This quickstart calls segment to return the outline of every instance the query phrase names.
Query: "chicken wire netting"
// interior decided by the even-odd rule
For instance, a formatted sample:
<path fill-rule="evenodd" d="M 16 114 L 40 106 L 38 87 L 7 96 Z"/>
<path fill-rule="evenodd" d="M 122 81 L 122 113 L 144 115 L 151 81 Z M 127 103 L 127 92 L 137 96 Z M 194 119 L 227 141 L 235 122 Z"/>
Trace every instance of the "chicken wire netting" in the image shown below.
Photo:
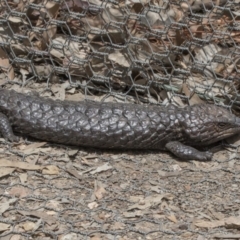
<path fill-rule="evenodd" d="M 240 62 L 240 1 L 215 0 L 165 1 L 157 0 L 93 1 L 69 0 L 51 1 L 43 0 L 0 0 L 0 83 L 16 90 L 27 91 L 37 91 L 43 95 L 57 99 L 78 101 L 89 98 L 97 101 L 134 102 L 140 104 L 165 104 L 172 103 L 179 106 L 204 102 L 209 102 L 227 107 L 237 113 L 240 106 L 239 96 Z M 0 238 L 4 240 L 29 239 L 118 239 L 189 239 L 240 238 L 239 182 L 240 168 L 238 161 L 239 142 L 232 139 L 220 146 L 220 151 L 215 154 L 212 162 L 179 162 L 167 153 L 145 152 L 123 152 L 103 151 L 69 147 L 39 142 L 29 142 L 26 138 L 18 144 L 10 144 L 1 139 L 0 202 Z"/>

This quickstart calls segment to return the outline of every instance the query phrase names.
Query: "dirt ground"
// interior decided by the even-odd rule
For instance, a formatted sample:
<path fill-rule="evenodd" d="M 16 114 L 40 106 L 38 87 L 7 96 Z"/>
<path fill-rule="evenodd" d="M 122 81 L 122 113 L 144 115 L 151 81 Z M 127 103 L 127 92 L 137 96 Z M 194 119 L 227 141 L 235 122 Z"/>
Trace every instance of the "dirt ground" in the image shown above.
<path fill-rule="evenodd" d="M 218 152 L 214 154 L 213 161 L 203 162 L 194 161 L 184 162 L 165 152 L 141 151 L 104 151 L 100 150 L 65 146 L 39 141 L 23 137 L 20 143 L 11 144 L 0 138 L 0 197 L 0 210 L 1 214 L 0 229 L 0 240 L 40 239 L 45 240 L 51 239 L 68 240 L 75 240 L 79 239 L 94 240 L 157 239 L 240 239 L 240 198 L 239 184 L 240 178 L 239 149 L 240 141 L 234 139 L 226 144 L 221 144 Z"/>
<path fill-rule="evenodd" d="M 73 240 L 82 239 L 90 240 L 161 239 L 240 239 L 239 231 L 240 227 L 240 193 L 239 189 L 240 173 L 239 154 L 240 138 L 237 136 L 211 149 L 215 153 L 212 161 L 205 162 L 191 161 L 183 162 L 166 152 L 150 151 L 115 151 L 65 146 L 44 142 L 21 136 L 21 141 L 17 143 L 9 143 L 0 137 L 0 210 L 1 214 L 0 227 L 0 240 L 43 239 Z M 34 89 L 28 89 L 31 93 L 35 89 L 39 90 L 36 85 Z M 17 85 L 10 87 L 20 91 Z M 58 92 L 65 94 L 65 90 Z M 63 98 L 59 93 L 58 98 Z"/>

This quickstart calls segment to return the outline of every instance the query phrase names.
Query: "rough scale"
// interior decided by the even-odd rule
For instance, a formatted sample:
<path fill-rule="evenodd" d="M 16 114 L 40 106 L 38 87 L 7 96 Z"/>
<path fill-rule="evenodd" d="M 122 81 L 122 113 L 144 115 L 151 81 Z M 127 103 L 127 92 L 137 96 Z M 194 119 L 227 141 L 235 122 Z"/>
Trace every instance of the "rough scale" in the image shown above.
<path fill-rule="evenodd" d="M 31 136 L 35 138 L 47 141 L 70 145 L 86 146 L 100 148 L 113 149 L 157 149 L 168 150 L 180 158 L 186 160 L 192 159 L 203 160 L 210 160 L 213 155 L 209 152 L 200 152 L 194 147 L 202 146 L 206 146 L 240 132 L 240 119 L 225 109 L 214 105 L 203 104 L 182 108 L 178 108 L 171 105 L 166 107 L 113 103 L 71 102 L 67 101 L 55 101 L 37 96 L 27 95 L 4 89 L 0 89 L 0 131 L 3 137 L 11 141 L 18 141 L 13 132 Z"/>

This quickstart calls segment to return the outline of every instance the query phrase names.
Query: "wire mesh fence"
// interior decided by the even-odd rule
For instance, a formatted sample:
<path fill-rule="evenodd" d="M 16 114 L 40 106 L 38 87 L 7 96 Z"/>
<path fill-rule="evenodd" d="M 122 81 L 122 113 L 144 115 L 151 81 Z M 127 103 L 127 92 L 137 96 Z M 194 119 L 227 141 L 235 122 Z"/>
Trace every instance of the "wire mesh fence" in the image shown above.
<path fill-rule="evenodd" d="M 48 84 L 59 82 L 69 81 L 71 87 L 80 87 L 86 94 L 115 95 L 126 97 L 133 96 L 133 100 L 142 102 L 161 103 L 165 101 L 172 101 L 179 105 L 184 104 L 181 100 L 188 101 L 195 92 L 203 99 L 213 101 L 218 104 L 231 106 L 234 104 L 239 105 L 238 96 L 239 80 L 239 1 L 233 1 L 83 1 L 79 0 L 59 1 L 3 1 L 1 3 L 1 69 L 10 80 L 21 79 L 21 84 L 25 85 L 34 80 L 42 81 Z"/>
<path fill-rule="evenodd" d="M 62 99 L 80 100 L 88 98 L 100 101 L 113 101 L 158 104 L 174 103 L 179 106 L 198 103 L 203 101 L 225 106 L 237 112 L 240 106 L 239 95 L 240 63 L 240 0 L 193 0 L 189 1 L 137 0 L 116 1 L 110 0 L 62 0 L 58 1 L 38 0 L 0 0 L 0 84 L 10 83 L 15 88 L 32 89 Z M 127 153 L 81 150 L 42 143 L 24 143 L 11 145 L 2 141 L 1 150 L 3 172 L 1 173 L 0 234 L 1 239 L 124 239 L 205 239 L 237 237 L 239 227 L 239 181 L 238 142 L 226 144 L 228 151 L 222 151 L 214 155 L 214 161 L 207 163 L 188 163 L 175 161 L 168 154 L 149 152 L 125 152 Z"/>

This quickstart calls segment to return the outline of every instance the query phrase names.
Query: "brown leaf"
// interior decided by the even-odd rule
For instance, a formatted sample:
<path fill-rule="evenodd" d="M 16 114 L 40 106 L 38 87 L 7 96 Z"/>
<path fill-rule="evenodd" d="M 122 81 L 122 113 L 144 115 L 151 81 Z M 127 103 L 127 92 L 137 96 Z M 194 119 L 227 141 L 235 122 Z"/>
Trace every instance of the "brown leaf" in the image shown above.
<path fill-rule="evenodd" d="M 23 215 L 26 216 L 32 216 L 43 219 L 46 222 L 50 225 L 51 225 L 56 222 L 56 220 L 53 216 L 49 215 L 44 212 L 34 211 L 21 211 L 19 210 L 18 212 Z"/>
<path fill-rule="evenodd" d="M 225 224 L 224 220 L 218 220 L 210 221 L 206 221 L 199 219 L 200 220 L 196 220 L 194 224 L 196 226 L 202 228 L 214 228 L 224 226 Z"/>
<path fill-rule="evenodd" d="M 14 188 L 13 186 L 9 192 L 9 195 L 11 195 L 21 198 L 25 197 L 29 195 L 31 190 L 27 188 L 20 186 L 14 186 Z"/>
<path fill-rule="evenodd" d="M 2 48 L 0 46 L 0 69 L 3 71 L 8 73 L 8 78 L 11 80 L 13 80 L 15 76 L 13 67 L 12 66 L 9 61 L 9 57 L 8 56 Z"/>
<path fill-rule="evenodd" d="M 101 186 L 97 186 L 97 187 L 94 193 L 98 200 L 99 200 L 103 198 L 104 194 L 106 194 L 106 190 Z"/>
<path fill-rule="evenodd" d="M 207 221 L 201 220 L 197 220 L 194 224 L 199 227 L 208 228 L 213 228 L 217 227 L 224 226 L 228 228 L 233 228 L 240 229 L 240 216 L 234 217 L 236 216 L 233 216 L 226 218 L 222 220 Z"/>
<path fill-rule="evenodd" d="M 17 200 L 17 198 L 14 198 L 10 199 L 10 200 L 3 203 L 0 203 L 0 214 L 1 214 L 8 210 L 11 204 L 16 202 Z"/>
<path fill-rule="evenodd" d="M 34 153 L 39 153 L 40 149 L 37 148 L 44 146 L 46 143 L 47 142 L 36 142 L 32 144 L 26 146 L 22 152 L 27 155 Z"/>
<path fill-rule="evenodd" d="M 43 168 L 44 167 L 40 166 L 24 162 L 18 161 L 11 161 L 3 159 L 0 159 L 0 167 L 13 167 L 26 170 L 39 170 Z"/>
<path fill-rule="evenodd" d="M 68 152 L 68 156 L 73 156 L 77 154 L 79 150 L 80 149 L 73 149 L 69 151 Z"/>
<path fill-rule="evenodd" d="M 171 221 L 175 223 L 179 222 L 178 221 L 175 216 L 176 215 L 172 214 L 168 216 L 165 216 Z"/>
<path fill-rule="evenodd" d="M 222 150 L 219 151 L 214 154 L 214 159 L 219 159 L 217 160 L 223 162 L 229 160 L 230 159 L 229 156 L 229 152 L 228 152 L 224 150 L 220 151 Z"/>
<path fill-rule="evenodd" d="M 215 219 L 220 220 L 224 220 L 224 214 L 220 212 L 216 212 L 211 208 L 209 206 L 208 210 Z"/>
<path fill-rule="evenodd" d="M 125 224 L 120 222 L 116 222 L 112 225 L 111 229 L 112 227 L 112 231 L 113 230 L 125 229 Z"/>
<path fill-rule="evenodd" d="M 226 240 L 235 239 L 240 239 L 240 234 L 228 234 L 224 233 L 222 234 L 217 234 L 213 235 L 213 238 L 222 239 L 228 239 Z"/>
<path fill-rule="evenodd" d="M 92 202 L 88 204 L 89 209 L 97 208 L 98 206 L 97 202 Z"/>
<path fill-rule="evenodd" d="M 53 85 L 51 89 L 54 94 L 55 98 L 61 100 L 65 100 L 66 92 L 66 88 L 70 85 L 68 84 L 70 83 L 66 82 L 62 84 L 57 84 L 59 85 L 55 84 L 54 87 Z"/>
<path fill-rule="evenodd" d="M 112 167 L 112 166 L 109 165 L 109 163 L 105 163 L 104 165 L 100 166 L 95 170 L 94 170 L 89 173 L 93 174 L 101 172 L 106 171 L 113 168 Z"/>
<path fill-rule="evenodd" d="M 84 157 L 87 159 L 94 159 L 98 157 L 98 155 L 94 154 L 90 154 Z"/>
<path fill-rule="evenodd" d="M 19 174 L 19 176 L 21 183 L 23 183 L 27 182 L 28 175 L 25 173 L 21 173 L 23 174 Z"/>
<path fill-rule="evenodd" d="M 0 223 L 0 232 L 1 232 L 5 231 L 9 229 L 11 225 L 10 224 Z"/>
<path fill-rule="evenodd" d="M 66 169 L 66 171 L 75 177 L 80 180 L 82 180 L 82 176 L 79 174 L 77 170 L 70 168 L 72 169 Z"/>
<path fill-rule="evenodd" d="M 82 159 L 81 163 L 84 165 L 91 166 L 95 164 L 93 162 L 89 162 L 85 157 L 81 157 L 81 161 Z"/>
<path fill-rule="evenodd" d="M 102 240 L 102 238 L 100 234 L 95 234 L 94 236 L 89 239 L 91 240 Z"/>
<path fill-rule="evenodd" d="M 160 194 L 149 196 L 140 200 L 139 201 L 138 203 L 134 204 L 128 208 L 128 211 L 130 211 L 134 209 L 139 209 L 141 210 L 146 209 L 151 207 L 155 207 L 161 203 L 163 199 L 164 198 L 170 200 L 172 200 L 174 197 L 175 196 L 169 193 L 164 193 L 166 194 Z"/>
<path fill-rule="evenodd" d="M 14 171 L 15 171 L 15 168 L 11 168 L 3 167 L 4 168 L 0 168 L 0 178 L 6 176 L 10 174 Z"/>
<path fill-rule="evenodd" d="M 58 210 L 60 210 L 61 206 L 60 202 L 56 200 L 50 200 L 46 203 L 46 207 Z M 50 214 L 49 212 L 48 215 L 52 215 L 52 213 Z"/>
<path fill-rule="evenodd" d="M 133 218 L 142 216 L 146 213 L 144 211 L 136 210 L 138 211 L 130 212 L 123 212 L 123 216 L 127 218 Z"/>
<path fill-rule="evenodd" d="M 129 61 L 126 57 L 121 51 L 117 50 L 113 51 L 115 52 L 109 54 L 108 56 L 109 60 L 110 60 L 118 64 L 123 67 L 129 67 L 130 65 Z"/>
<path fill-rule="evenodd" d="M 191 31 L 194 35 L 196 37 L 200 39 L 202 38 L 202 33 L 204 33 L 204 29 L 202 25 L 197 25 L 193 24 L 195 25 L 191 25 L 190 29 Z"/>
<path fill-rule="evenodd" d="M 80 239 L 78 234 L 74 233 L 67 233 L 69 234 L 62 235 L 57 239 L 59 240 L 76 240 Z"/>
<path fill-rule="evenodd" d="M 58 175 L 59 173 L 59 168 L 58 167 L 53 165 L 48 165 L 50 166 L 44 166 L 43 170 L 42 171 L 43 174 L 50 175 Z"/>
<path fill-rule="evenodd" d="M 36 227 L 35 223 L 29 221 L 24 223 L 23 222 L 22 227 L 23 227 L 25 231 L 31 231 Z"/>
<path fill-rule="evenodd" d="M 46 8 L 46 12 L 52 17 L 50 18 L 55 18 L 57 15 L 59 10 L 60 4 L 58 2 L 50 1 L 45 1 L 44 5 L 45 7 L 45 8 L 42 9 L 43 12 L 45 9 Z"/>
<path fill-rule="evenodd" d="M 232 217 L 229 217 L 225 219 L 225 226 L 228 228 L 233 228 L 240 229 L 240 216 L 235 216 L 237 217 L 233 216 L 230 216 Z"/>
<path fill-rule="evenodd" d="M 22 238 L 22 236 L 20 235 L 14 235 L 9 239 L 12 240 L 21 240 Z M 5 240 L 5 239 L 4 238 L 4 240 Z"/>
<path fill-rule="evenodd" d="M 187 83 L 183 83 L 182 91 L 186 96 L 190 98 L 189 101 L 191 106 L 192 105 L 197 104 L 203 103 L 205 102 L 201 100 L 197 94 L 193 92 L 194 93 L 191 93 L 186 84 Z"/>

